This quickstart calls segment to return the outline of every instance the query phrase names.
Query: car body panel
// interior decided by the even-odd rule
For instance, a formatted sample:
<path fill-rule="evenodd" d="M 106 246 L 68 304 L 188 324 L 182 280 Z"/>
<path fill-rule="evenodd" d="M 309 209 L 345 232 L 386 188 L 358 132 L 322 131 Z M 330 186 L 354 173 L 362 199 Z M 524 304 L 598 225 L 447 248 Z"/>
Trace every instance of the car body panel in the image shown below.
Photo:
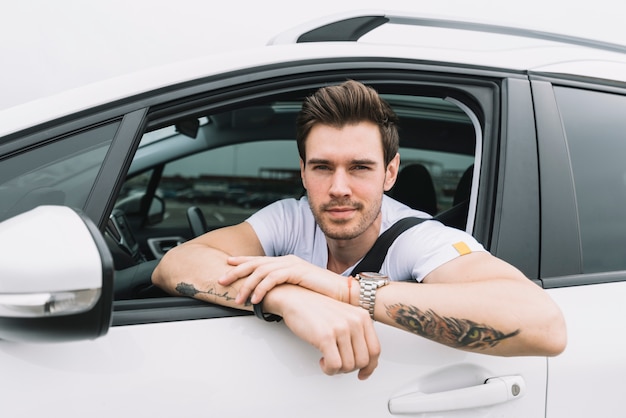
<path fill-rule="evenodd" d="M 623 353 L 625 345 L 621 329 L 615 326 L 615 321 L 626 317 L 626 306 L 623 301 L 626 290 L 626 273 L 621 273 L 620 282 L 550 289 L 549 293 L 562 310 L 568 324 L 568 347 L 560 356 L 548 359 L 548 397 L 546 417 L 616 416 L 623 407 L 624 374 L 626 370 Z M 591 301 L 603 301 L 595 304 Z"/>
<path fill-rule="evenodd" d="M 12 417 L 29 417 L 45 412 L 63 411 L 64 416 L 84 416 L 87 410 L 91 417 L 130 416 L 149 412 L 152 417 L 187 416 L 212 416 L 239 417 L 264 411 L 278 417 L 297 416 L 306 417 L 359 415 L 365 417 L 391 416 L 386 403 L 394 396 L 414 391 L 437 392 L 482 384 L 486 378 L 507 375 L 522 375 L 526 384 L 526 393 L 519 399 L 488 408 L 450 412 L 436 416 L 481 416 L 496 414 L 513 417 L 541 416 L 545 400 L 545 358 L 523 357 L 511 359 L 467 353 L 440 345 L 384 325 L 375 327 L 383 345 L 379 368 L 368 381 L 358 381 L 355 374 L 326 376 L 318 369 L 319 351 L 295 338 L 283 324 L 264 323 L 252 316 L 243 317 L 112 327 L 106 338 L 83 342 L 28 345 L 0 341 L 0 364 L 4 365 L 0 388 L 3 399 L 11 399 L 10 405 L 20 405 L 19 409 L 10 408 Z M 37 402 L 32 402 L 32 393 L 37 393 Z"/>
<path fill-rule="evenodd" d="M 0 111 L 0 137 L 42 123 L 109 103 L 120 101 L 147 92 L 221 74 L 233 73 L 247 68 L 269 66 L 289 61 L 330 60 L 344 58 L 380 58 L 397 57 L 403 59 L 447 65 L 524 72 L 538 68 L 544 71 L 576 75 L 579 70 L 588 74 L 585 63 L 612 62 L 616 65 L 624 65 L 626 58 L 624 54 L 556 43 L 522 48 L 511 48 L 477 49 L 473 50 L 414 45 L 377 45 L 348 42 L 331 43 L 289 44 L 218 54 L 154 68 L 80 87 L 49 97 L 36 100 Z M 611 74 L 621 81 L 626 81 L 626 74 L 616 71 Z"/>

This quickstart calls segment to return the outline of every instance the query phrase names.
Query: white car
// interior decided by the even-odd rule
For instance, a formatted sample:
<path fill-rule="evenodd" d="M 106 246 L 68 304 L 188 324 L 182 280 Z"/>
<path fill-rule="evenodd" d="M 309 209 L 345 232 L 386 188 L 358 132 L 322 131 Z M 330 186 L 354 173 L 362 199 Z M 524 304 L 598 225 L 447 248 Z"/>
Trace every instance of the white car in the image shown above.
<path fill-rule="evenodd" d="M 426 417 L 580 417 L 620 415 L 626 370 L 622 322 L 626 315 L 626 134 L 626 46 L 484 23 L 440 20 L 399 13 L 356 13 L 315 21 L 275 37 L 268 46 L 256 50 L 209 57 L 114 79 L 0 111 L 0 412 L 3 417 L 62 416 L 66 417 L 171 416 L 376 417 L 407 415 Z M 421 175 L 399 177 L 410 187 L 394 187 L 392 195 L 474 235 L 495 255 L 515 265 L 553 297 L 566 315 L 569 342 L 566 351 L 558 357 L 496 357 L 455 350 L 388 326 L 375 324 L 383 348 L 379 366 L 369 380 L 359 381 L 354 374 L 327 377 L 319 370 L 317 350 L 292 335 L 284 324 L 262 322 L 249 313 L 164 294 L 150 284 L 150 273 L 165 251 L 207 230 L 240 222 L 259 207 L 280 198 L 301 195 L 293 122 L 303 97 L 321 86 L 355 78 L 376 88 L 400 116 L 402 168 L 421 167 Z"/>

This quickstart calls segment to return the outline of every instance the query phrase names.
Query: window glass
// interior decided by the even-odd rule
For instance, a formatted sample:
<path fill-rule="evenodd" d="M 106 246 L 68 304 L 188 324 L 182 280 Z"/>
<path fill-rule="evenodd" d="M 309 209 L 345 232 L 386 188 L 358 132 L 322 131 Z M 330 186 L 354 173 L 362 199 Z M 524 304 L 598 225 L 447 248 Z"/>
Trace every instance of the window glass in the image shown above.
<path fill-rule="evenodd" d="M 583 272 L 588 273 L 621 270 L 626 270 L 626 105 L 626 96 L 568 88 L 554 88 L 565 129 L 571 159 L 579 216 L 583 257 Z"/>
<path fill-rule="evenodd" d="M 82 208 L 85 204 L 112 140 L 120 123 L 110 123 L 63 138 L 36 148 L 32 148 L 4 160 L 0 161 L 0 221 L 45 204 L 60 205 Z"/>
<path fill-rule="evenodd" d="M 449 152 L 414 149 L 401 147 L 399 151 L 401 158 L 400 173 L 408 173 L 411 166 L 419 165 L 425 168 L 425 172 L 429 174 L 434 192 L 434 210 L 425 210 L 432 215 L 443 213 L 464 198 L 469 198 L 469 184 L 466 185 L 466 190 L 458 190 L 459 184 L 464 175 L 470 174 L 474 163 L 474 156 Z M 423 181 L 428 182 L 428 178 L 422 181 L 418 178 L 411 181 L 412 194 L 418 197 L 417 188 L 426 189 Z M 398 198 L 398 187 L 391 194 Z M 418 208 L 424 211 L 426 207 Z M 461 193 L 468 193 L 462 197 Z"/>
<path fill-rule="evenodd" d="M 299 159 L 295 141 L 273 140 L 271 141 L 250 142 L 226 146 L 192 155 L 167 164 L 164 169 L 158 192 L 165 200 L 168 215 L 161 226 L 175 227 L 187 225 L 186 210 L 191 205 L 200 207 L 206 218 L 208 229 L 240 223 L 260 208 L 282 198 L 293 197 L 297 198 L 304 194 L 300 178 Z"/>

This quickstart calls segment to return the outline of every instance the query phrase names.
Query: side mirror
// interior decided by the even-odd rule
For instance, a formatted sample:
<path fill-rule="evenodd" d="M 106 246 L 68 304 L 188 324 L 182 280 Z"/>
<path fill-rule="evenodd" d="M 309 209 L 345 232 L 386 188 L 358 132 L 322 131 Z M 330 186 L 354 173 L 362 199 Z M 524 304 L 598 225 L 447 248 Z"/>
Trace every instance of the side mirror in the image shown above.
<path fill-rule="evenodd" d="M 111 320 L 114 270 L 112 257 L 101 233 L 90 219 L 68 207 L 62 206 L 41 206 L 0 223 L 0 339 L 23 342 L 38 341 L 43 342 L 94 339 L 107 333 Z"/>

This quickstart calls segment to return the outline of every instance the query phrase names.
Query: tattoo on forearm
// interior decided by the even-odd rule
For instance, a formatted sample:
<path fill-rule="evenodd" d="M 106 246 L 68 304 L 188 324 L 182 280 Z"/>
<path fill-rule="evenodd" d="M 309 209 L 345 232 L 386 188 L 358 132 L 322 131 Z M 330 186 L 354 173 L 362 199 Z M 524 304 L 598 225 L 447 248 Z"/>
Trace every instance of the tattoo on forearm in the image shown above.
<path fill-rule="evenodd" d="M 456 348 L 483 349 L 496 346 L 502 340 L 518 335 L 521 330 L 516 330 L 510 333 L 506 334 L 486 325 L 476 323 L 470 320 L 446 317 L 442 317 L 430 309 L 424 312 L 414 306 L 399 304 L 386 306 L 388 315 L 399 325 L 409 331 L 440 343 Z"/>
<path fill-rule="evenodd" d="M 198 290 L 193 284 L 185 283 L 180 281 L 174 289 L 182 296 L 191 297 L 195 297 L 198 293 L 203 294 L 212 295 L 218 298 L 222 299 L 226 301 L 234 301 L 235 297 L 230 295 L 228 291 L 221 293 L 216 292 L 215 289 L 211 288 L 205 291 Z M 246 301 L 245 305 L 248 306 L 251 304 L 247 301 Z"/>
<path fill-rule="evenodd" d="M 182 282 L 178 283 L 175 289 L 180 295 L 188 297 L 193 297 L 199 292 L 195 287 L 194 285 Z"/>

